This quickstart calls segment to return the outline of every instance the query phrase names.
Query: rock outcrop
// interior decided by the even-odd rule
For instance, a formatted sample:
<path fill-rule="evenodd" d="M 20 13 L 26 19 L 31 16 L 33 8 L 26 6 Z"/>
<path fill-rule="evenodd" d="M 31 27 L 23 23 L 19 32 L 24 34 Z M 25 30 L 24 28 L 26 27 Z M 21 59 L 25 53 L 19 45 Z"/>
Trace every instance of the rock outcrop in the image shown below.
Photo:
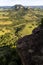
<path fill-rule="evenodd" d="M 23 64 L 24 65 L 43 65 L 43 28 L 39 27 L 35 29 L 34 29 L 31 35 L 29 35 L 25 36 L 17 41 L 17 50 L 19 54 L 20 58 L 21 56 L 21 60 Z"/>

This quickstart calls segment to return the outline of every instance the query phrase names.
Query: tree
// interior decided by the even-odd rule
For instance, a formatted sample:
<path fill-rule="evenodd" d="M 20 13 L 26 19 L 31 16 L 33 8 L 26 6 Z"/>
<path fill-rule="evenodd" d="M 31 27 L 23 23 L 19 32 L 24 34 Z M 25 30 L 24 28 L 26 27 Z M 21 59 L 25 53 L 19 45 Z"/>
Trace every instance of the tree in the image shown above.
<path fill-rule="evenodd" d="M 41 20 L 41 25 L 39 26 L 43 27 L 43 17 Z"/>

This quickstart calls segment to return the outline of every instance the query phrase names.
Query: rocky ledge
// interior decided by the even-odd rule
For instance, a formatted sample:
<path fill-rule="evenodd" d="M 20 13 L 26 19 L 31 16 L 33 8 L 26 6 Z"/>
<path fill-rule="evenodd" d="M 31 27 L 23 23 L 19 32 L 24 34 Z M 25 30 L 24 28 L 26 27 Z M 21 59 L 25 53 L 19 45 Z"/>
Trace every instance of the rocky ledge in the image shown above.
<path fill-rule="evenodd" d="M 43 65 L 43 27 L 41 27 L 39 26 L 38 28 L 34 29 L 31 35 L 27 35 L 17 41 L 17 51 L 20 57 L 21 57 L 21 62 L 22 60 L 23 65 Z"/>

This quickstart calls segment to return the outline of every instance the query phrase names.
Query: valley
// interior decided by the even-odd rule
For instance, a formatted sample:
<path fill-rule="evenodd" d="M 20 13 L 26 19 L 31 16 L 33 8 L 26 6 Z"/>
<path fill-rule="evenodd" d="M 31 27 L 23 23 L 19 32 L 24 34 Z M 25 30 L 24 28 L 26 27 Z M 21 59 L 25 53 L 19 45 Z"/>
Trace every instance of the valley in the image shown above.
<path fill-rule="evenodd" d="M 40 23 L 40 21 L 43 16 L 43 10 L 39 9 L 41 10 L 37 9 L 31 9 L 33 8 L 26 9 L 23 7 L 21 8 L 20 6 L 20 9 L 13 9 L 15 8 L 8 9 L 4 11 L 3 9 L 1 10 L 0 11 L 0 36 L 5 36 L 7 34 L 8 36 L 8 33 L 10 37 L 10 34 L 14 41 L 15 40 L 16 41 L 19 37 L 23 37 L 23 36 L 32 34 L 32 30 L 37 27 Z M 6 38 L 7 38 L 7 37 L 6 36 Z M 16 38 L 15 39 L 15 37 L 16 37 Z M 12 40 L 12 39 L 11 38 L 11 40 Z M 10 46 L 10 43 L 9 44 Z M 11 44 L 12 44 L 12 43 L 11 42 Z M 2 43 L 2 45 L 3 45 L 3 44 Z"/>
<path fill-rule="evenodd" d="M 5 64 L 10 65 L 22 65 L 21 60 L 17 52 L 16 53 L 17 49 L 16 50 L 17 46 L 16 48 L 17 40 L 24 37 L 24 36 L 32 34 L 32 31 L 36 28 L 42 23 L 40 22 L 43 17 L 43 8 L 41 9 L 42 8 L 37 8 L 31 7 L 33 8 L 27 7 L 27 8 L 21 5 L 14 5 L 16 6 L 8 7 L 9 8 L 5 7 L 6 8 L 3 7 L 0 8 L 0 65 L 7 65 Z"/>

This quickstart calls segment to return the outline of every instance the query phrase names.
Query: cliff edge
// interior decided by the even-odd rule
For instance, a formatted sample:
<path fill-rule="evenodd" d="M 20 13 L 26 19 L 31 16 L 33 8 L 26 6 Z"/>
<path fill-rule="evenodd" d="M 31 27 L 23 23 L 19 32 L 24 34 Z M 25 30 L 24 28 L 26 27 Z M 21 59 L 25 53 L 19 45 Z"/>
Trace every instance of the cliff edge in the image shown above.
<path fill-rule="evenodd" d="M 21 58 L 21 60 L 23 64 L 24 65 L 43 65 L 43 27 L 40 26 L 38 27 L 37 28 L 33 30 L 31 35 L 27 35 L 17 41 L 17 49 L 18 53 Z"/>

